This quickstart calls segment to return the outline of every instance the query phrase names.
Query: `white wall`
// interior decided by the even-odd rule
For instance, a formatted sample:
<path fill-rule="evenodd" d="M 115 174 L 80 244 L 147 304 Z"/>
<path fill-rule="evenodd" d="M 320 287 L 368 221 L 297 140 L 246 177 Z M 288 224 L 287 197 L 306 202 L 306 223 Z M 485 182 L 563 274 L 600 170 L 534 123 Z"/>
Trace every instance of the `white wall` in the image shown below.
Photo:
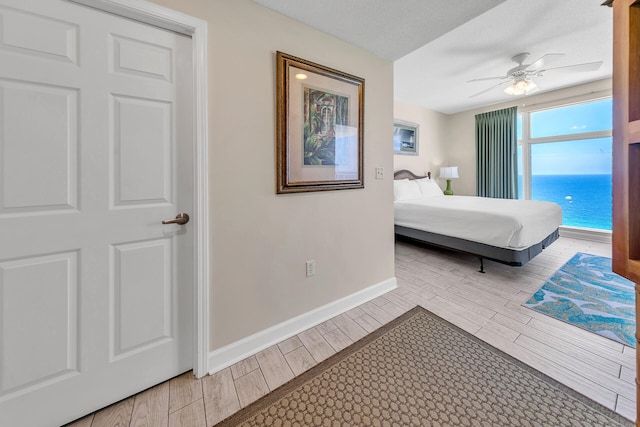
<path fill-rule="evenodd" d="M 211 351 L 383 281 L 394 280 L 394 256 L 392 174 L 393 69 L 391 63 L 247 0 L 154 0 L 160 4 L 208 21 L 210 194 L 211 200 L 212 277 L 211 290 Z M 275 195 L 276 51 L 282 51 L 365 79 L 365 127 L 364 131 L 365 189 L 282 195 Z M 305 260 L 315 259 L 317 272 L 314 277 L 305 278 Z M 375 167 L 384 167 L 388 172 L 385 180 L 375 180 Z"/>
<path fill-rule="evenodd" d="M 394 103 L 394 119 L 403 121 L 415 123 L 419 125 L 418 148 L 418 155 L 412 155 L 394 154 L 394 170 L 407 169 L 418 175 L 423 175 L 428 171 L 432 172 L 432 176 L 437 179 L 439 168 L 444 165 L 447 165 L 449 161 L 447 154 L 444 150 L 446 143 L 446 132 L 447 116 L 441 113 L 411 104 L 395 100 Z"/>

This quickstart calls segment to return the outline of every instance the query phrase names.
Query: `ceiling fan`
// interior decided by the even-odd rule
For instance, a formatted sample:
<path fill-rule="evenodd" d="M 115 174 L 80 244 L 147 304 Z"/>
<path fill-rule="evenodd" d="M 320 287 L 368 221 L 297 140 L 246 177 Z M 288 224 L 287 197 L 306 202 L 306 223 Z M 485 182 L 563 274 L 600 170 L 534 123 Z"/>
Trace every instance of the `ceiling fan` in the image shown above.
<path fill-rule="evenodd" d="M 546 54 L 530 64 L 524 64 L 530 54 L 527 52 L 516 54 L 511 59 L 519 65 L 508 70 L 504 76 L 481 78 L 469 80 L 467 83 L 480 81 L 503 80 L 497 84 L 470 96 L 474 97 L 482 94 L 502 85 L 509 84 L 503 91 L 509 95 L 524 95 L 536 90 L 537 86 L 532 77 L 541 77 L 548 72 L 575 72 L 596 71 L 603 63 L 603 61 L 591 62 L 550 68 L 546 68 L 546 63 L 551 62 L 565 54 L 552 53 Z"/>

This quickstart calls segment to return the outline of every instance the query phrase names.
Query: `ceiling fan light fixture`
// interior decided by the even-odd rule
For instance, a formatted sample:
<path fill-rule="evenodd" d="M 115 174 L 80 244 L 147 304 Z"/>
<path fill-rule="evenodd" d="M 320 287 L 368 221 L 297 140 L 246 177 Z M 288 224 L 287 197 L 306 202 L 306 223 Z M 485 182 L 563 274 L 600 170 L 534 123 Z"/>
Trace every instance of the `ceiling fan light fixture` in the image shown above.
<path fill-rule="evenodd" d="M 517 96 L 526 94 L 532 91 L 537 88 L 537 86 L 534 81 L 530 80 L 522 79 L 518 79 L 512 83 L 512 84 L 505 88 L 504 92 L 508 95 Z"/>

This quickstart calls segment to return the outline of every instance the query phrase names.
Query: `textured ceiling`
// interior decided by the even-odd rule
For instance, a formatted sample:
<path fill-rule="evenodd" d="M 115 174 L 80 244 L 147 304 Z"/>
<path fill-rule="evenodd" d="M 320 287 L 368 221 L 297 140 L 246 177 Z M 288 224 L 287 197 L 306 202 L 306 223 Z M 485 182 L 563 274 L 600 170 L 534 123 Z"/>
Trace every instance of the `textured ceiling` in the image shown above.
<path fill-rule="evenodd" d="M 395 60 L 420 47 L 489 9 L 506 0 L 319 0 L 253 0 L 256 2 L 276 11 L 350 43 L 370 51 L 383 58 Z"/>
<path fill-rule="evenodd" d="M 548 73 L 535 79 L 539 87 L 539 93 L 610 77 L 612 69 L 612 9 L 600 6 L 602 0 L 324 0 L 253 0 L 263 5 L 334 36 L 370 51 L 377 55 L 394 61 L 394 97 L 399 100 L 449 114 L 514 99 L 503 92 L 504 86 L 495 88 L 475 97 L 473 95 L 499 82 L 490 81 L 467 83 L 471 79 L 503 75 L 516 64 L 511 61 L 511 57 L 523 51 L 531 54 L 526 63 L 531 62 L 547 53 L 563 53 L 549 67 L 558 67 L 586 62 L 603 61 L 602 67 L 598 71 L 582 72 Z"/>

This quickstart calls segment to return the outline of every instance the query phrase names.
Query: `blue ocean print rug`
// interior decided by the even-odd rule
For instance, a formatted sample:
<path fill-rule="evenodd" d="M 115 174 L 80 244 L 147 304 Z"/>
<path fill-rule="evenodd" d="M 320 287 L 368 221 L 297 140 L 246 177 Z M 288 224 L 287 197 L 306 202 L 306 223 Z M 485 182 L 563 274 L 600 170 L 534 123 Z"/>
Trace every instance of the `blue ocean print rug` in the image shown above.
<path fill-rule="evenodd" d="M 523 306 L 597 334 L 635 348 L 635 298 L 634 283 L 612 272 L 612 259 L 579 252 L 551 276 L 546 282 Z"/>

